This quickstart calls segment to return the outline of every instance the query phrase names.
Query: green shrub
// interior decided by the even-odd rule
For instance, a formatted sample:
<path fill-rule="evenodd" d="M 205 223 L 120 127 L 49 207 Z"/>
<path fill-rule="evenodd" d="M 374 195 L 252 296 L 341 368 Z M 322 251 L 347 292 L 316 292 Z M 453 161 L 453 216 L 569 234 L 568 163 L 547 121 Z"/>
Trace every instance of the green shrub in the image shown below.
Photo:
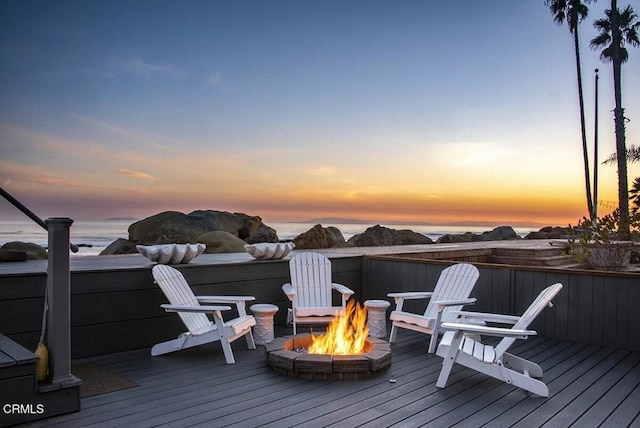
<path fill-rule="evenodd" d="M 619 236 L 620 214 L 618 209 L 611 213 L 592 221 L 584 217 L 575 228 L 571 226 L 571 235 L 575 237 L 570 239 L 571 251 L 578 262 L 586 264 L 589 268 L 607 270 L 620 270 L 631 261 L 633 251 L 640 239 L 640 212 L 630 212 L 630 238 L 623 240 Z"/>

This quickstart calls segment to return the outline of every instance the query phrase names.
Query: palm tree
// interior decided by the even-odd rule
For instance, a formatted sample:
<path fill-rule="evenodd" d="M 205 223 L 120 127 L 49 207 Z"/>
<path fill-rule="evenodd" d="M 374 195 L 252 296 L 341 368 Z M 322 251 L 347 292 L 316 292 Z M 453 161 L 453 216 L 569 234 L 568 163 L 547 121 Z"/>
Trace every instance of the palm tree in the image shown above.
<path fill-rule="evenodd" d="M 624 110 L 622 106 L 621 75 L 621 66 L 628 58 L 628 53 L 625 47 L 626 43 L 636 46 L 640 45 L 638 34 L 640 23 L 631 6 L 627 6 L 621 13 L 617 6 L 617 0 L 612 0 L 610 9 L 605 10 L 606 17 L 595 21 L 594 26 L 600 33 L 591 41 L 590 46 L 594 49 L 603 48 L 600 56 L 603 62 L 611 62 L 613 67 L 614 92 L 615 98 L 614 120 L 615 126 L 619 208 L 621 216 L 620 227 L 620 233 L 626 237 L 629 233 L 629 197 L 627 173 L 627 153 L 625 139 L 625 125 Z"/>
<path fill-rule="evenodd" d="M 636 177 L 632 186 L 629 192 L 629 200 L 633 201 L 634 205 L 632 212 L 640 212 L 640 177 Z M 640 162 L 640 145 L 632 145 L 626 149 L 626 158 L 628 163 Z M 613 152 L 602 164 L 613 164 L 617 162 L 617 154 Z"/>
<path fill-rule="evenodd" d="M 575 52 L 579 102 L 583 153 L 587 206 L 590 219 L 594 221 L 595 213 L 594 208 L 595 208 L 592 197 L 586 136 L 585 121 L 583 91 L 579 45 L 579 36 L 578 29 L 579 25 L 587 16 L 588 12 L 588 8 L 585 3 L 592 3 L 596 0 L 563 0 L 545 0 L 545 5 L 549 7 L 556 23 L 561 24 L 566 20 L 571 34 L 573 35 Z"/>

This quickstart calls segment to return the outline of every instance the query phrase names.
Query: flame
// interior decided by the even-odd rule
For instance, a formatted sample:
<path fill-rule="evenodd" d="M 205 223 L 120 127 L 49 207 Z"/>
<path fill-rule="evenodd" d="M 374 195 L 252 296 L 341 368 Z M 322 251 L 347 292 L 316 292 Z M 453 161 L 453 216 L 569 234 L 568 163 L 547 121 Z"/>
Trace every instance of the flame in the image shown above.
<path fill-rule="evenodd" d="M 308 354 L 314 354 L 347 355 L 359 354 L 363 352 L 369 330 L 366 323 L 367 313 L 366 309 L 354 300 L 349 300 L 346 308 L 343 314 L 335 319 L 328 325 L 326 333 L 321 336 L 313 336 L 311 345 L 308 348 Z"/>

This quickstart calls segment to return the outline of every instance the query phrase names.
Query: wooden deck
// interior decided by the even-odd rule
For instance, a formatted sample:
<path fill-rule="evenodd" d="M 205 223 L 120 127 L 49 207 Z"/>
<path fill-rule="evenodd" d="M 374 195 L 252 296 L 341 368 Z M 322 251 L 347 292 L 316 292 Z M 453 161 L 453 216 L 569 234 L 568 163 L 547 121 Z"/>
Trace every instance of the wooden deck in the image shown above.
<path fill-rule="evenodd" d="M 159 357 L 149 357 L 149 349 L 93 358 L 89 361 L 135 382 L 138 386 L 83 399 L 80 412 L 43 420 L 26 425 L 31 427 L 137 427 L 227 427 L 338 427 L 499 426 L 548 427 L 640 426 L 640 353 L 538 338 L 519 342 L 511 349 L 514 353 L 539 363 L 545 371 L 544 380 L 551 390 L 548 398 L 537 397 L 478 373 L 456 366 L 446 389 L 438 389 L 435 385 L 442 359 L 426 353 L 427 336 L 401 330 L 398 343 L 392 345 L 393 363 L 389 372 L 373 378 L 354 381 L 314 381 L 288 377 L 274 372 L 266 365 L 264 348 L 260 346 L 254 351 L 247 350 L 243 339 L 233 343 L 236 365 L 226 365 L 218 343 Z"/>

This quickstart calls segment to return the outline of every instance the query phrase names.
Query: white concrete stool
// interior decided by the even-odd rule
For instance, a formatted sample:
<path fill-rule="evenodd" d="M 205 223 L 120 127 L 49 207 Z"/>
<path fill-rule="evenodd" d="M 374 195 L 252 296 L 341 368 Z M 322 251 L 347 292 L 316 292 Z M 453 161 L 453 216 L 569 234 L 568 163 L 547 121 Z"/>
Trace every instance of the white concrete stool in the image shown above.
<path fill-rule="evenodd" d="M 279 309 L 276 305 L 270 304 L 255 304 L 250 306 L 250 310 L 254 314 L 256 321 L 253 332 L 255 344 L 264 345 L 270 342 L 274 339 L 274 321 L 273 319 L 274 315 Z"/>
<path fill-rule="evenodd" d="M 368 320 L 369 336 L 376 338 L 381 338 L 386 337 L 387 333 L 386 324 L 386 311 L 390 304 L 387 300 L 368 300 L 363 303 L 367 309 L 368 315 Z"/>

